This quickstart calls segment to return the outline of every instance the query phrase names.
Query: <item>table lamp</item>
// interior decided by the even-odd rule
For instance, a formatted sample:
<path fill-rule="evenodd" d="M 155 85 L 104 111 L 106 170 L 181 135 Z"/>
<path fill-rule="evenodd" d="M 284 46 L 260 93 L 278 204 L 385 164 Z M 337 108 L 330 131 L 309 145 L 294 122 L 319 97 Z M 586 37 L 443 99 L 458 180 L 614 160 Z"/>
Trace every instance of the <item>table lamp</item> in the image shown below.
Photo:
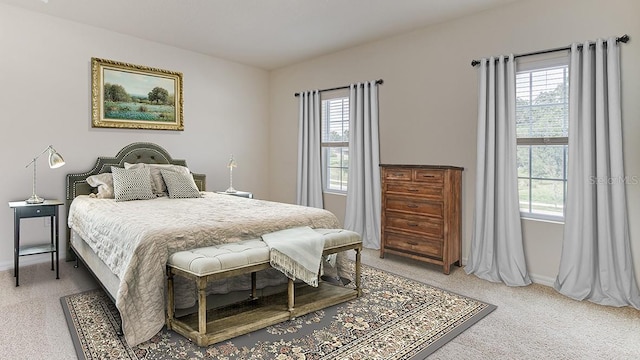
<path fill-rule="evenodd" d="M 65 164 L 65 162 L 61 155 L 50 145 L 46 149 L 36 156 L 33 159 L 30 163 L 26 165 L 26 169 L 33 163 L 33 189 L 32 196 L 25 202 L 31 204 L 36 204 L 43 203 L 44 199 L 40 197 L 36 194 L 36 160 L 42 155 L 46 152 L 49 152 L 49 156 L 48 163 L 50 168 L 59 168 Z"/>
<path fill-rule="evenodd" d="M 228 193 L 234 193 L 238 192 L 233 188 L 232 182 L 232 178 L 233 168 L 237 167 L 237 164 L 233 157 L 233 153 L 230 158 L 229 162 L 227 166 L 229 169 L 230 180 L 230 184 L 229 188 L 225 191 Z"/>

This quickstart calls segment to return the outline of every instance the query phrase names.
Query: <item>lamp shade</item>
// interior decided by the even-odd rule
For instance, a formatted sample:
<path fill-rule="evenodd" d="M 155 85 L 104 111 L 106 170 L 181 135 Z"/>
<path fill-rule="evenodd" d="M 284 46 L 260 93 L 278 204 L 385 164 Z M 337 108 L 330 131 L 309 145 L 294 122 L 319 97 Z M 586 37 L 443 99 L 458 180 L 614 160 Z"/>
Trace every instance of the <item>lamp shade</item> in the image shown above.
<path fill-rule="evenodd" d="M 53 169 L 54 168 L 58 168 L 66 164 L 62 156 L 56 151 L 51 147 L 49 147 L 49 167 Z"/>

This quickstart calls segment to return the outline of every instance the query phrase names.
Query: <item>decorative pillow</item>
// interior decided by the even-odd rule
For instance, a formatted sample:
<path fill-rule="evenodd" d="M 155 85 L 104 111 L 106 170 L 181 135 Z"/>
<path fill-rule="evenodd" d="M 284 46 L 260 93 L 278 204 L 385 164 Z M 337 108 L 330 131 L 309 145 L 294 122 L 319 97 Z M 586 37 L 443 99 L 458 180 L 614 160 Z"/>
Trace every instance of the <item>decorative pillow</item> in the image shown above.
<path fill-rule="evenodd" d="M 99 174 L 90 176 L 86 179 L 88 184 L 93 187 L 97 187 L 98 191 L 96 197 L 99 198 L 114 199 L 113 178 L 111 173 L 103 173 Z"/>
<path fill-rule="evenodd" d="M 138 163 L 132 164 L 124 162 L 125 169 L 149 168 L 150 170 L 152 185 L 152 189 L 153 193 L 157 196 L 165 196 L 167 192 L 167 188 L 160 171 L 161 169 L 173 171 L 187 175 L 191 175 L 189 169 L 183 166 L 170 164 L 158 164 Z"/>
<path fill-rule="evenodd" d="M 132 169 L 125 169 L 117 167 L 112 167 L 113 180 L 115 199 L 117 201 L 142 200 L 151 199 L 156 197 L 152 192 L 150 171 L 148 168 Z"/>
<path fill-rule="evenodd" d="M 168 190 L 169 196 L 171 198 L 197 198 L 201 197 L 200 193 L 191 174 L 184 175 L 186 174 L 164 169 L 160 169 L 161 173 Z"/>

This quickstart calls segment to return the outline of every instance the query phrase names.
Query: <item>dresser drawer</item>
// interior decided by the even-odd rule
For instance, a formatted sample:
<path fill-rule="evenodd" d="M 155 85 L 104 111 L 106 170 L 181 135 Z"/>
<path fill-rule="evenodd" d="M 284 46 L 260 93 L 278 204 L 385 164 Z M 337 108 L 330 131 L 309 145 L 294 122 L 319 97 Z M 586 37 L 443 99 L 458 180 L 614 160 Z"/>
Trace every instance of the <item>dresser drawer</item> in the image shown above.
<path fill-rule="evenodd" d="M 415 169 L 413 175 L 413 180 L 417 182 L 428 183 L 434 186 L 442 186 L 444 182 L 444 176 L 443 171 L 439 170 L 421 169 Z"/>
<path fill-rule="evenodd" d="M 410 169 L 389 169 L 385 170 L 384 175 L 385 179 L 390 180 L 412 181 L 412 170 Z"/>
<path fill-rule="evenodd" d="M 437 218 L 442 218 L 443 212 L 443 203 L 439 201 L 430 201 L 425 199 L 388 196 L 386 200 L 386 210 L 399 211 L 407 213 L 416 213 Z"/>
<path fill-rule="evenodd" d="M 394 193 L 406 195 L 424 196 L 436 200 L 441 200 L 443 197 L 443 188 L 441 187 L 425 186 L 425 184 L 419 184 L 411 182 L 403 182 L 399 181 L 397 182 L 390 181 L 385 184 L 386 192 L 390 193 Z"/>
<path fill-rule="evenodd" d="M 443 220 L 426 217 L 388 212 L 385 213 L 386 221 L 386 227 L 387 229 L 391 228 L 402 231 L 406 231 L 429 236 L 439 239 L 443 237 Z"/>
<path fill-rule="evenodd" d="M 399 234 L 392 232 L 385 232 L 385 248 L 393 249 L 405 252 L 412 253 L 419 255 L 437 258 L 441 258 L 443 254 L 443 245 L 442 241 L 428 239 L 410 236 L 410 235 Z"/>

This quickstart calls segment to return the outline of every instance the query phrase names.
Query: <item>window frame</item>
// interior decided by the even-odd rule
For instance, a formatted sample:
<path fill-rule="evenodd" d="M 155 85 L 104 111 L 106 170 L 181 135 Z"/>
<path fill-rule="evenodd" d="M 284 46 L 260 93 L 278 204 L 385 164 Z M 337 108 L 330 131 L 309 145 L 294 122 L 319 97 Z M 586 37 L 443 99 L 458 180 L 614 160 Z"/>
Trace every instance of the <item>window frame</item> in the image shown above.
<path fill-rule="evenodd" d="M 566 108 L 567 133 L 567 137 L 518 137 L 516 133 L 516 149 L 520 149 L 521 146 L 528 146 L 529 150 L 528 165 L 528 176 L 522 176 L 518 173 L 517 177 L 518 181 L 518 192 L 520 195 L 520 182 L 524 180 L 528 182 L 528 207 L 529 211 L 522 211 L 522 205 L 519 206 L 521 218 L 536 220 L 560 222 L 564 222 L 565 217 L 567 189 L 568 185 L 567 177 L 568 161 L 568 133 L 571 129 L 568 129 L 568 108 L 569 100 L 568 96 L 569 78 L 569 58 L 568 53 L 547 55 L 542 57 L 536 56 L 524 59 L 518 59 L 516 66 L 516 76 L 522 73 L 540 71 L 557 67 L 566 67 L 567 74 L 566 81 L 567 95 L 565 104 Z M 532 181 L 546 181 L 562 182 L 562 194 L 563 202 L 562 215 L 546 214 L 532 212 Z M 562 178 L 540 177 L 534 176 L 534 170 L 532 162 L 532 146 L 565 146 L 563 153 L 563 157 Z M 529 107 L 534 106 L 531 103 Z M 518 106 L 515 107 L 517 112 Z"/>
<path fill-rule="evenodd" d="M 343 109 L 342 122 L 346 122 L 348 127 L 350 116 L 349 93 L 347 89 L 342 91 L 332 91 L 321 94 L 321 137 L 320 141 L 321 151 L 322 181 L 322 187 L 323 193 L 346 195 L 348 188 L 348 157 L 349 141 L 329 141 L 325 139 L 326 122 L 330 119 L 325 118 L 326 102 L 330 101 L 339 100 L 343 102 L 342 106 L 347 108 L 345 112 Z M 339 189 L 331 188 L 331 168 L 341 169 L 340 184 L 347 183 Z M 341 159 L 339 167 L 331 166 L 329 159 L 329 151 L 334 148 L 342 150 Z M 346 149 L 347 157 L 347 165 L 344 166 L 343 160 L 344 149 Z M 343 180 L 342 174 L 346 172 L 347 179 Z M 344 101 L 347 102 L 345 106 Z"/>

